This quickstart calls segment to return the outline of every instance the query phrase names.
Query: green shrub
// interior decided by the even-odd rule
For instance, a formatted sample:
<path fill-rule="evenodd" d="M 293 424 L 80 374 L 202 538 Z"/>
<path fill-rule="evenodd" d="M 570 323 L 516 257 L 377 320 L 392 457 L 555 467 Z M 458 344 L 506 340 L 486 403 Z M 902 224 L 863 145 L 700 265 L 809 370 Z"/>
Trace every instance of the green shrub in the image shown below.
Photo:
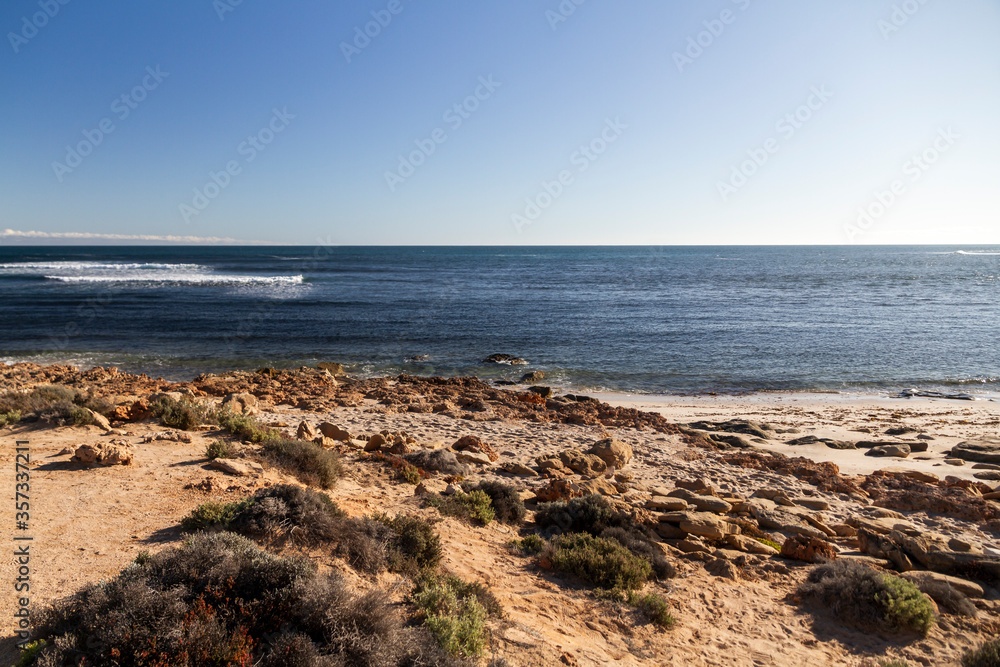
<path fill-rule="evenodd" d="M 358 596 L 334 573 L 319 575 L 308 559 L 283 558 L 266 553 L 249 540 L 229 533 L 196 536 L 179 548 L 163 550 L 141 565 L 132 564 L 111 580 L 90 586 L 41 613 L 36 631 L 44 645 L 27 664 L 150 665 L 259 665 L 263 667 L 339 665 L 381 665 L 454 664 L 426 629 L 405 626 L 387 596 L 379 590 Z"/>
<path fill-rule="evenodd" d="M 570 573 L 600 588 L 631 590 L 640 588 L 652 574 L 652 568 L 648 561 L 633 554 L 616 540 L 605 538 L 597 538 L 585 533 L 572 533 L 555 537 L 549 543 L 542 557 L 550 561 L 553 568 Z"/>
<path fill-rule="evenodd" d="M 34 663 L 37 655 L 40 651 L 46 647 L 47 643 L 44 639 L 33 641 L 24 645 L 19 656 L 18 660 L 13 667 L 26 667 Z"/>
<path fill-rule="evenodd" d="M 260 443 L 280 437 L 277 432 L 264 426 L 253 416 L 234 413 L 226 408 L 217 412 L 216 418 L 220 426 L 241 440 L 254 443 Z"/>
<path fill-rule="evenodd" d="M 413 575 L 424 569 L 435 567 L 441 561 L 442 551 L 440 539 L 429 523 L 416 517 L 399 516 L 391 518 L 384 514 L 357 519 L 346 519 L 340 524 L 336 538 L 335 554 L 345 558 L 352 567 L 373 574 L 386 570 Z"/>
<path fill-rule="evenodd" d="M 477 490 L 468 493 L 460 492 L 451 496 L 431 495 L 426 498 L 427 505 L 437 508 L 444 515 L 467 519 L 481 525 L 487 525 L 494 519 L 495 515 L 491 506 L 491 498 L 482 491 Z"/>
<path fill-rule="evenodd" d="M 162 425 L 173 428 L 190 431 L 196 429 L 201 425 L 212 420 L 212 411 L 206 406 L 187 398 L 177 399 L 163 395 L 152 402 L 150 406 L 151 411 L 159 420 Z"/>
<path fill-rule="evenodd" d="M 344 471 L 338 455 L 334 451 L 325 449 L 318 443 L 284 438 L 264 440 L 263 449 L 265 456 L 275 464 L 304 483 L 317 486 L 323 489 L 331 488 Z"/>
<path fill-rule="evenodd" d="M 541 503 L 535 517 L 536 523 L 542 528 L 554 528 L 562 532 L 571 533 L 584 532 L 598 537 L 604 530 L 614 527 L 629 528 L 633 525 L 628 518 L 613 508 L 608 500 L 598 493 L 584 497 L 546 503 Z"/>
<path fill-rule="evenodd" d="M 654 576 L 658 579 L 672 578 L 677 576 L 677 570 L 666 558 L 665 554 L 652 538 L 644 533 L 637 527 L 633 527 L 631 530 L 619 527 L 604 529 L 599 536 L 608 539 L 613 539 L 629 550 L 632 554 L 645 560 L 650 564 Z"/>
<path fill-rule="evenodd" d="M 236 517 L 254 501 L 251 497 L 240 501 L 227 503 L 210 502 L 200 505 L 181 521 L 182 531 L 189 532 L 218 529 L 227 530 Z"/>
<path fill-rule="evenodd" d="M 1000 639 L 995 639 L 981 645 L 978 649 L 965 653 L 962 658 L 962 667 L 1000 667 Z"/>
<path fill-rule="evenodd" d="M 861 629 L 880 628 L 884 630 L 900 632 L 913 631 L 926 634 L 933 622 L 933 609 L 930 600 L 911 583 L 894 576 L 883 574 L 865 565 L 849 561 L 840 560 L 814 568 L 799 591 L 802 597 L 814 601 L 848 624 Z"/>
<path fill-rule="evenodd" d="M 0 427 L 3 427 L 9 424 L 19 422 L 21 419 L 21 412 L 16 410 L 12 410 L 5 413 L 0 414 Z"/>
<path fill-rule="evenodd" d="M 235 451 L 231 444 L 222 440 L 215 440 L 206 447 L 206 457 L 213 460 L 220 458 L 227 459 L 235 457 Z"/>
<path fill-rule="evenodd" d="M 672 628 L 676 623 L 676 619 L 672 616 L 667 600 L 658 594 L 652 593 L 641 595 L 633 592 L 629 592 L 628 597 L 628 602 L 642 611 L 652 623 L 666 629 Z"/>
<path fill-rule="evenodd" d="M 545 540 L 536 534 L 531 534 L 520 540 L 513 540 L 509 545 L 525 554 L 537 555 L 543 552 L 546 546 Z"/>
<path fill-rule="evenodd" d="M 482 481 L 477 486 L 463 485 L 463 489 L 468 492 L 475 491 L 480 491 L 484 493 L 490 498 L 491 504 L 496 520 L 505 523 L 515 525 L 523 524 L 526 513 L 524 503 L 517 488 L 511 485 L 494 481 Z"/>
<path fill-rule="evenodd" d="M 418 608 L 418 616 L 423 619 L 424 624 L 437 639 L 440 646 L 451 654 L 469 657 L 482 655 L 485 648 L 487 636 L 486 619 L 491 616 L 503 616 L 502 608 L 487 587 L 478 583 L 469 583 L 453 576 L 426 573 L 417 579 L 415 589 L 409 600 Z"/>

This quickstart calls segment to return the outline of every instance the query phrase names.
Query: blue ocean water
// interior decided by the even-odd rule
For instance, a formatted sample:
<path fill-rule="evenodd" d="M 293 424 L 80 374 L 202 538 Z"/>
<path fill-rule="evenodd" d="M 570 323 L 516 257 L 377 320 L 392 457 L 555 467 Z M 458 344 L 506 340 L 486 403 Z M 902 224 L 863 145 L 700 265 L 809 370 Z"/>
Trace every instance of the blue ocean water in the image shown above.
<path fill-rule="evenodd" d="M 907 388 L 997 394 L 1000 384 L 1000 247 L 282 247 L 0 247 L 0 360 L 99 364 L 176 380 L 230 368 L 293 367 L 324 361 L 343 362 L 355 374 L 478 375 L 485 378 L 517 378 L 527 367 L 485 366 L 478 362 L 491 353 L 517 354 L 548 374 L 549 383 L 578 389 L 654 393 L 722 392 L 782 390 L 892 391 Z M 415 355 L 429 355 L 426 361 L 406 362 Z"/>

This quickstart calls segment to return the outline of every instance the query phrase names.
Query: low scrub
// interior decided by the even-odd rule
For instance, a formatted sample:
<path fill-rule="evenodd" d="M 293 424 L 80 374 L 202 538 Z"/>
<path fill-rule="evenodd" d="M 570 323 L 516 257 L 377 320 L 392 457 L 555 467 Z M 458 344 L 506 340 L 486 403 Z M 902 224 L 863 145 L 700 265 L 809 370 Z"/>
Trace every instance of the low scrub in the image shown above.
<path fill-rule="evenodd" d="M 653 624 L 666 629 L 670 629 L 676 624 L 676 620 L 670 612 L 669 604 L 666 599 L 655 593 L 649 593 L 642 595 L 632 592 L 628 594 L 628 602 L 639 609 Z"/>
<path fill-rule="evenodd" d="M 543 552 L 547 545 L 546 540 L 535 534 L 528 534 L 525 538 L 518 540 L 513 540 L 510 544 L 510 546 L 524 554 L 529 555 L 538 555 Z"/>
<path fill-rule="evenodd" d="M 345 558 L 354 568 L 372 574 L 386 570 L 412 575 L 438 565 L 442 556 L 442 548 L 440 538 L 429 523 L 417 517 L 375 515 L 359 519 L 344 519 L 339 526 L 335 553 Z"/>
<path fill-rule="evenodd" d="M 1000 639 L 995 639 L 981 645 L 978 649 L 968 652 L 962 656 L 962 667 L 1000 667 Z"/>
<path fill-rule="evenodd" d="M 226 459 L 233 458 L 236 453 L 235 448 L 229 443 L 223 440 L 216 440 L 208 445 L 206 448 L 206 457 L 213 460 L 220 458 Z"/>
<path fill-rule="evenodd" d="M 489 617 L 502 617 L 504 611 L 486 585 L 466 582 L 455 576 L 426 573 L 417 579 L 415 589 L 410 598 L 425 626 L 435 637 L 442 648 L 452 655 L 470 657 L 483 655 L 489 634 L 485 623 Z"/>
<path fill-rule="evenodd" d="M 215 418 L 214 411 L 208 406 L 187 398 L 176 399 L 165 395 L 156 398 L 150 405 L 150 409 L 162 425 L 173 428 L 189 431 L 194 430 L 203 424 L 213 422 Z"/>
<path fill-rule="evenodd" d="M 582 532 L 597 536 L 609 528 L 630 528 L 633 524 L 630 519 L 614 509 L 606 498 L 596 493 L 585 497 L 540 504 L 535 519 L 538 526 L 551 532 L 577 533 Z"/>
<path fill-rule="evenodd" d="M 453 451 L 443 448 L 432 450 L 419 450 L 404 456 L 405 460 L 419 468 L 427 471 L 438 472 L 445 475 L 460 476 L 468 476 L 471 470 L 469 466 L 460 462 Z"/>
<path fill-rule="evenodd" d="M 483 481 L 474 486 L 470 484 L 463 484 L 463 488 L 466 492 L 481 491 L 489 497 L 491 506 L 497 521 L 513 525 L 520 525 L 524 523 L 526 508 L 518 490 L 512 485 L 494 481 Z"/>
<path fill-rule="evenodd" d="M 150 557 L 144 564 L 132 564 L 112 579 L 90 586 L 41 613 L 36 631 L 40 641 L 25 664 L 46 667 L 67 664 L 122 665 L 259 665 L 263 667 L 346 665 L 395 666 L 456 664 L 437 644 L 427 628 L 405 626 L 386 595 L 379 591 L 357 595 L 334 573 L 319 575 L 308 559 L 282 558 L 264 552 L 248 539 L 229 533 L 196 536 L 177 549 L 168 549 Z"/>
<path fill-rule="evenodd" d="M 94 423 L 92 412 L 107 416 L 115 406 L 105 398 L 92 395 L 87 392 L 60 385 L 39 385 L 26 392 L 16 391 L 6 391 L 0 394 L 0 426 L 21 421 L 44 421 L 57 425 L 85 425 Z"/>
<path fill-rule="evenodd" d="M 450 496 L 434 495 L 428 496 L 426 501 L 428 505 L 437 508 L 444 515 L 467 519 L 480 525 L 488 525 L 495 517 L 490 498 L 484 491 L 476 490 L 468 493 L 462 492 L 456 493 Z"/>
<path fill-rule="evenodd" d="M 343 472 L 342 464 L 336 452 L 326 449 L 314 442 L 284 438 L 268 439 L 263 442 L 263 453 L 268 460 L 303 483 L 326 489 L 332 488 Z"/>
<path fill-rule="evenodd" d="M 829 610 L 842 621 L 860 629 L 878 628 L 892 632 L 915 632 L 926 635 L 934 620 L 932 603 L 914 584 L 894 576 L 881 573 L 863 564 L 840 560 L 813 569 L 800 590 L 802 597 L 811 600 Z"/>
<path fill-rule="evenodd" d="M 226 408 L 217 412 L 216 419 L 221 427 L 242 441 L 258 444 L 279 437 L 278 432 L 264 426 L 254 417 L 250 415 L 236 414 Z"/>
<path fill-rule="evenodd" d="M 615 539 L 595 537 L 587 533 L 571 533 L 554 537 L 549 543 L 542 555 L 542 559 L 547 559 L 554 569 L 572 574 L 600 588 L 608 589 L 637 590 L 649 579 L 652 573 L 652 567 L 648 561 L 635 555 Z"/>

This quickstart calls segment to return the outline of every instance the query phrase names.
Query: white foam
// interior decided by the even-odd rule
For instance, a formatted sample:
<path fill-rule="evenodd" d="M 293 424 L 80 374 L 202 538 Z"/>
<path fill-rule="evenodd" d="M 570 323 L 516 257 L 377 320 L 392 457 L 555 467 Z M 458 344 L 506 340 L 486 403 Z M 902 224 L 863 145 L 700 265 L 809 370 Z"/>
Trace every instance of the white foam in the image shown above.
<path fill-rule="evenodd" d="M 14 269 L 38 271 L 62 270 L 73 271 L 104 270 L 179 270 L 208 270 L 205 266 L 194 264 L 168 264 L 146 263 L 123 263 L 83 262 L 57 261 L 58 262 L 20 263 L 0 263 L 0 269 Z"/>
<path fill-rule="evenodd" d="M 178 273 L 165 272 L 154 275 L 111 275 L 71 276 L 45 275 L 45 279 L 69 283 L 111 283 L 194 284 L 218 285 L 227 284 L 300 284 L 304 282 L 304 276 L 300 275 L 290 276 L 250 276 L 203 273 Z"/>

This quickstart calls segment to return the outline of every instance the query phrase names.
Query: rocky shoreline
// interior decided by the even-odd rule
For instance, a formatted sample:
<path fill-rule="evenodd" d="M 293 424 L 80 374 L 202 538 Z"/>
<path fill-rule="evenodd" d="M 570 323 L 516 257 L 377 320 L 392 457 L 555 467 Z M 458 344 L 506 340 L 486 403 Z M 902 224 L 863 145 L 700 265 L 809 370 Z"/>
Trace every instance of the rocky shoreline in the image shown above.
<path fill-rule="evenodd" d="M 338 454 L 348 473 L 328 494 L 346 509 L 361 514 L 379 508 L 433 517 L 446 545 L 445 565 L 456 573 L 487 582 L 508 609 L 508 621 L 493 630 L 492 656 L 511 665 L 554 664 L 816 664 L 875 665 L 880 656 L 900 657 L 918 664 L 957 664 L 961 654 L 1000 632 L 1000 446 L 995 426 L 979 426 L 957 410 L 949 414 L 977 436 L 928 435 L 946 421 L 944 416 L 899 408 L 881 425 L 868 414 L 850 435 L 825 436 L 820 417 L 791 412 L 773 423 L 731 413 L 726 419 L 669 419 L 660 413 L 578 396 L 560 396 L 544 387 L 500 388 L 473 378 L 349 378 L 335 367 L 224 373 L 177 383 L 112 370 L 22 364 L 0 367 L 0 391 L 22 392 L 41 385 L 59 385 L 87 392 L 108 402 L 108 424 L 80 427 L 17 422 L 0 431 L 3 443 L 28 437 L 60 464 L 41 465 L 42 489 L 74 489 L 98 473 L 105 483 L 135 485 L 139 470 L 170 487 L 172 512 L 146 520 L 152 532 L 167 530 L 164 546 L 181 538 L 169 531 L 177 515 L 210 497 L 237 497 L 283 477 L 256 456 L 257 447 L 247 441 L 236 458 L 204 461 L 201 452 L 218 431 L 210 425 L 188 433 L 156 425 L 152 405 L 162 395 L 216 405 L 253 418 L 291 440 L 315 442 Z M 624 621 L 621 609 L 601 602 L 554 572 L 545 557 L 528 561 L 512 556 L 506 544 L 518 534 L 505 525 L 475 529 L 426 506 L 426 498 L 461 494 L 459 482 L 496 481 L 519 488 L 531 518 L 545 503 L 599 496 L 648 535 L 678 575 L 654 584 L 669 601 L 679 625 L 668 632 Z M 815 564 L 850 560 L 907 579 L 935 602 L 936 623 L 926 636 L 882 636 L 841 627 L 827 610 L 808 609 L 796 591 Z M 868 474 L 844 474 L 836 463 L 797 455 L 820 447 L 841 456 L 883 458 L 887 465 Z M 104 569 L 81 565 L 79 581 L 108 575 Z M 190 462 L 181 472 L 159 468 L 170 457 Z M 108 540 L 95 525 L 83 531 L 95 541 Z M 48 591 L 50 600 L 73 591 L 57 585 Z M 411 467 L 417 472 L 411 484 L 398 473 Z M 54 533 L 48 540 L 54 552 L 65 546 Z M 538 531 L 546 540 L 559 533 L 550 528 Z M 926 459 L 921 467 L 910 463 L 918 454 Z"/>

